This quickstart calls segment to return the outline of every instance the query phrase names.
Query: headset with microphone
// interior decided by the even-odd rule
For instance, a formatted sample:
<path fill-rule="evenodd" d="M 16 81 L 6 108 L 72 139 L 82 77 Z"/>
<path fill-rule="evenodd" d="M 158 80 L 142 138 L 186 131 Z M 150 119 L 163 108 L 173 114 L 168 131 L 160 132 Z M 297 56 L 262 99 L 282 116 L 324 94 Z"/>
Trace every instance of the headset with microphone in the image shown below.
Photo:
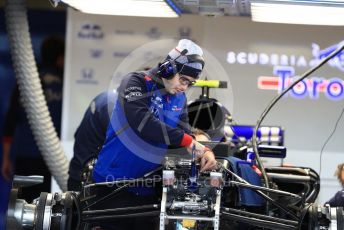
<path fill-rule="evenodd" d="M 202 70 L 204 66 L 204 59 L 199 55 L 198 54 L 186 55 L 188 51 L 187 49 L 184 49 L 176 58 L 167 60 L 165 62 L 161 63 L 159 63 L 157 74 L 162 78 L 167 79 L 171 79 L 178 73 L 177 66 L 175 60 L 182 56 L 185 56 L 187 59 L 188 63 L 200 63 L 202 66 Z"/>

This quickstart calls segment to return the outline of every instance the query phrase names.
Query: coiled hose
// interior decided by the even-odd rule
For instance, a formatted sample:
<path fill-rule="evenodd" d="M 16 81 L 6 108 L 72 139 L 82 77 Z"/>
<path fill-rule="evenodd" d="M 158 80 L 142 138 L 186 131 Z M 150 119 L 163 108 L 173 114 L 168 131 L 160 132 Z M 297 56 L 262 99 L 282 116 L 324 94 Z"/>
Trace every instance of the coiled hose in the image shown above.
<path fill-rule="evenodd" d="M 26 6 L 25 0 L 7 0 L 5 6 L 5 17 L 8 36 L 11 52 L 13 65 L 20 92 L 20 98 L 28 118 L 31 129 L 38 147 L 51 173 L 56 180 L 58 184 L 63 191 L 67 190 L 68 166 L 68 160 L 63 150 L 56 132 L 54 128 L 43 92 L 36 65 L 33 53 L 27 17 Z"/>

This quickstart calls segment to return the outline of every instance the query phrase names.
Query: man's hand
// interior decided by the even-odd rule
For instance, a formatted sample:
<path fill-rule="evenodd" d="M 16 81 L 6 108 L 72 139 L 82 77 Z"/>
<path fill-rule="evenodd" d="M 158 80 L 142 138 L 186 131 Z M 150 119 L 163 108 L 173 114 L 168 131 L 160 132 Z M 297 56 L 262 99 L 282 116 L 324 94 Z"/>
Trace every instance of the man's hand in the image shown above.
<path fill-rule="evenodd" d="M 215 169 L 217 164 L 217 160 L 216 162 L 215 157 L 213 153 L 213 152 L 208 150 L 201 156 L 200 161 L 201 168 L 200 171 L 202 172 Z"/>
<path fill-rule="evenodd" d="M 200 157 L 205 151 L 205 146 L 195 140 L 193 140 L 191 144 L 187 147 L 187 151 L 191 154 L 192 154 L 193 148 L 194 146 L 195 148 L 195 153 L 197 157 Z"/>
<path fill-rule="evenodd" d="M 214 153 L 211 150 L 195 140 L 194 139 L 190 146 L 187 147 L 188 152 L 191 154 L 194 146 L 195 148 L 195 152 L 196 156 L 200 162 L 201 167 L 200 171 L 203 172 L 203 171 L 212 170 L 216 168 L 217 162 L 215 159 Z"/>

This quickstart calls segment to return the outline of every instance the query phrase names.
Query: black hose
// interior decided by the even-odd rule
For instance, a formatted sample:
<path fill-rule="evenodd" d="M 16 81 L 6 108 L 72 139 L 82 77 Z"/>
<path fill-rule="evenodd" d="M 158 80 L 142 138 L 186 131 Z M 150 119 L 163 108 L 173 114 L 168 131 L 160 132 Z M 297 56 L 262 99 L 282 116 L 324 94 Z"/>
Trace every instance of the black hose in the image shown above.
<path fill-rule="evenodd" d="M 7 0 L 5 6 L 5 19 L 14 70 L 20 92 L 20 99 L 25 110 L 31 130 L 40 153 L 42 154 L 44 160 L 57 183 L 63 191 L 67 191 L 67 182 L 69 161 L 68 161 L 54 127 L 43 92 L 32 48 L 32 44 L 29 29 L 29 24 L 27 19 L 26 0 Z"/>
<path fill-rule="evenodd" d="M 294 82 L 277 96 L 272 100 L 263 112 L 257 122 L 253 133 L 252 142 L 254 152 L 255 152 L 258 165 L 262 173 L 265 183 L 266 187 L 269 188 L 269 183 L 268 178 L 261 160 L 259 154 L 257 140 L 257 133 L 260 126 L 264 119 L 268 113 L 277 102 L 290 90 L 301 81 L 306 78 L 322 66 L 339 53 L 344 49 L 344 43 L 340 43 L 342 44 L 339 44 L 337 49 L 324 59 L 317 65 L 312 68 L 302 75 L 299 79 Z"/>

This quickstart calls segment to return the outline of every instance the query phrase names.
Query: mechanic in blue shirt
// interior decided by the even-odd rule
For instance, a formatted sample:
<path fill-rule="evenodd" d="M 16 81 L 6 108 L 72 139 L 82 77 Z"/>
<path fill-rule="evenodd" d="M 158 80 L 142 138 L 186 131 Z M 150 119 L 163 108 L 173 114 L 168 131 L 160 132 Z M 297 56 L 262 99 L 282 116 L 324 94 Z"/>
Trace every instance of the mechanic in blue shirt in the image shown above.
<path fill-rule="evenodd" d="M 204 67 L 203 52 L 201 48 L 190 40 L 182 39 L 175 48 L 170 51 L 166 59 L 156 67 L 144 72 L 136 72 L 130 73 L 123 78 L 118 88 L 108 128 L 106 134 L 106 139 L 99 154 L 93 173 L 93 182 L 108 182 L 140 178 L 160 166 L 166 153 L 167 147 L 180 147 L 187 148 L 190 153 L 194 147 L 201 163 L 201 171 L 216 168 L 216 161 L 213 153 L 203 145 L 193 139 L 188 119 L 185 91 L 198 79 Z M 126 207 L 156 203 L 154 186 L 143 186 L 135 184 L 123 191 L 116 197 L 109 199 L 94 206 L 95 209 L 104 209 Z M 153 218 L 138 218 L 134 220 L 116 220 L 114 229 L 154 229 L 154 223 Z M 104 196 L 112 192 L 115 188 L 104 186 L 97 188 L 97 195 Z M 113 229 L 110 225 L 105 229 Z"/>
<path fill-rule="evenodd" d="M 337 176 L 337 178 L 342 186 L 343 187 L 342 190 L 338 191 L 330 200 L 325 203 L 328 204 L 332 207 L 344 207 L 344 163 L 342 163 L 338 165 L 337 168 L 335 175 Z"/>
<path fill-rule="evenodd" d="M 186 107 L 186 100 L 185 91 L 199 76 L 204 66 L 203 53 L 202 49 L 192 41 L 185 39 L 179 41 L 178 46 L 170 51 L 165 61 L 149 71 L 145 72 L 134 72 L 125 76 L 117 90 L 117 96 L 115 100 L 114 107 L 106 135 L 106 140 L 100 152 L 93 174 L 93 181 L 98 182 L 113 181 L 138 178 L 160 166 L 166 152 L 167 146 L 186 147 L 190 152 L 194 145 L 199 156 L 206 160 L 202 160 L 201 170 L 213 169 L 216 165 L 214 154 L 192 138 Z M 135 192 L 140 195 L 145 195 L 145 188 Z"/>
<path fill-rule="evenodd" d="M 74 153 L 70 163 L 68 174 L 69 174 L 68 183 L 68 191 L 80 191 L 81 189 L 82 173 L 87 163 L 93 159 L 96 158 L 105 140 L 105 135 L 110 119 L 112 108 L 113 110 L 115 95 L 116 95 L 115 91 L 111 91 L 107 92 L 103 92 L 97 95 L 92 101 L 88 107 L 75 133 Z M 192 129 L 192 134 L 197 141 L 209 141 L 210 139 L 209 135 L 203 131 L 198 129 Z"/>

